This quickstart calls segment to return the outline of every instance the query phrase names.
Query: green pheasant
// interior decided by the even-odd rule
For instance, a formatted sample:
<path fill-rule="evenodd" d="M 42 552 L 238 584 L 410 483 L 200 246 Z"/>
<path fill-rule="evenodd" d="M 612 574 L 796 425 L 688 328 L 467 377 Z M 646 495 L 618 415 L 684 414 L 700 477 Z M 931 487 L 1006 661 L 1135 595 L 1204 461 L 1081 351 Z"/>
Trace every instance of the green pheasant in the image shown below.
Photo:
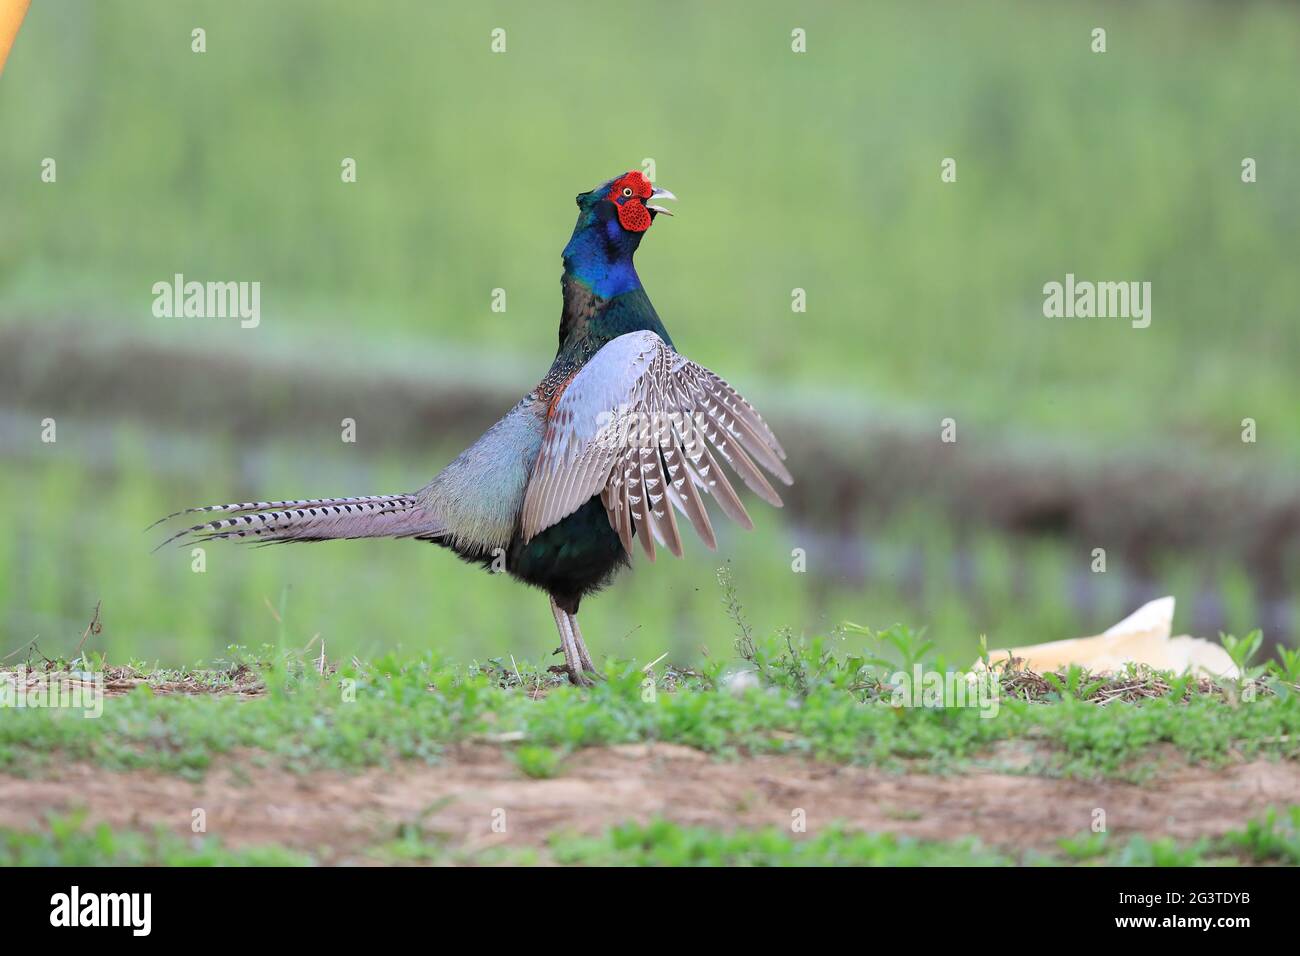
<path fill-rule="evenodd" d="M 281 542 L 377 537 L 412 538 L 444 545 L 468 561 L 499 570 L 548 593 L 570 681 L 586 685 L 596 670 L 575 618 L 583 597 L 605 585 L 629 560 L 636 543 L 652 561 L 659 546 L 681 556 L 680 512 L 710 549 L 717 543 L 703 498 L 710 495 L 728 516 L 748 529 L 753 525 L 722 464 L 734 472 L 749 489 L 775 507 L 783 504 L 763 471 L 790 485 L 781 445 L 755 409 L 719 376 L 679 354 L 636 274 L 633 255 L 657 216 L 671 214 L 657 202 L 677 198 L 633 170 L 577 196 L 578 220 L 563 254 L 563 304 L 556 357 L 541 383 L 421 490 L 404 494 L 213 505 L 176 513 L 216 512 L 223 516 L 183 530 L 169 540 L 251 539 Z"/>

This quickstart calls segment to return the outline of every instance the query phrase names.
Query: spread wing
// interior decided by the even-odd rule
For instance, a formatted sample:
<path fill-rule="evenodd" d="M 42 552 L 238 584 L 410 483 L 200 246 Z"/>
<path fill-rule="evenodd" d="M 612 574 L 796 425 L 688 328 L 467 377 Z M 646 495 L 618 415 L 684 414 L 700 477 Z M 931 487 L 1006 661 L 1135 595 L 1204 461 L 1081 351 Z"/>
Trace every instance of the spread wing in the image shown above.
<path fill-rule="evenodd" d="M 600 494 L 613 527 L 629 554 L 634 529 L 649 559 L 654 560 L 656 540 L 680 557 L 682 547 L 673 509 L 683 513 L 710 549 L 717 546 L 702 496 L 711 494 L 729 516 L 748 529 L 753 524 L 720 463 L 725 462 L 753 492 L 777 508 L 783 504 L 758 465 L 787 485 L 793 481 L 783 463 L 785 452 L 755 409 L 719 376 L 678 354 L 652 331 L 628 333 L 609 342 L 561 388 L 550 409 L 540 451 L 527 488 L 520 518 L 525 541 L 577 510 L 594 495 Z"/>

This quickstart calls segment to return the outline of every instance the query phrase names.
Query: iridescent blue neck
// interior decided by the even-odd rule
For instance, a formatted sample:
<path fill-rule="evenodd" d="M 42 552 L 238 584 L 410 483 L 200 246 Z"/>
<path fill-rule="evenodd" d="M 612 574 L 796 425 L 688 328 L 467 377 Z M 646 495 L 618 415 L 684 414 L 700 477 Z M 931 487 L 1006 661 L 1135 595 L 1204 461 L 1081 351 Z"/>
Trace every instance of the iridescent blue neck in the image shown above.
<path fill-rule="evenodd" d="M 597 296 L 609 299 L 626 292 L 642 288 L 633 263 L 633 256 L 643 234 L 628 232 L 621 227 L 616 217 L 593 216 L 581 217 L 563 254 L 565 275 L 579 280 Z"/>

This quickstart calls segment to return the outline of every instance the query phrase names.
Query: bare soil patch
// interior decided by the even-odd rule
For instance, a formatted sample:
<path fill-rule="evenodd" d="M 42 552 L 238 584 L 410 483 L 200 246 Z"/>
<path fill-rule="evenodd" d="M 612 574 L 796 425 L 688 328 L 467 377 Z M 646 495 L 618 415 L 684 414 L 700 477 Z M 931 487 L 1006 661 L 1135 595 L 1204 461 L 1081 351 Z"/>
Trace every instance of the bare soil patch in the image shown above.
<path fill-rule="evenodd" d="M 736 827 L 789 826 L 794 809 L 805 810 L 810 833 L 837 820 L 852 828 L 934 839 L 974 836 L 992 846 L 1051 849 L 1058 838 L 1087 831 L 1095 808 L 1103 808 L 1111 835 L 1171 836 L 1181 840 L 1221 834 L 1271 806 L 1293 802 L 1300 791 L 1300 763 L 1258 761 L 1219 769 L 1178 767 L 1143 785 L 1112 781 L 1086 782 L 987 772 L 942 776 L 820 764 L 796 758 L 766 756 L 725 762 L 686 747 L 658 744 L 585 749 L 568 758 L 559 777 L 538 780 L 523 776 L 500 746 L 476 745 L 453 749 L 438 766 L 410 762 L 353 774 L 331 771 L 296 773 L 268 764 L 263 755 L 247 753 L 224 758 L 199 782 L 151 771 L 115 772 L 84 763 L 66 765 L 38 780 L 0 775 L 0 827 L 36 827 L 47 812 L 86 811 L 88 822 L 149 830 L 159 826 L 189 835 L 194 808 L 206 811 L 207 831 L 233 847 L 272 843 L 319 853 L 332 862 L 363 862 L 366 848 L 393 838 L 404 824 L 413 824 L 468 852 L 499 845 L 540 847 L 558 829 L 594 834 L 613 824 L 662 817 L 684 825 Z M 506 833 L 493 833 L 494 812 L 506 811 Z"/>

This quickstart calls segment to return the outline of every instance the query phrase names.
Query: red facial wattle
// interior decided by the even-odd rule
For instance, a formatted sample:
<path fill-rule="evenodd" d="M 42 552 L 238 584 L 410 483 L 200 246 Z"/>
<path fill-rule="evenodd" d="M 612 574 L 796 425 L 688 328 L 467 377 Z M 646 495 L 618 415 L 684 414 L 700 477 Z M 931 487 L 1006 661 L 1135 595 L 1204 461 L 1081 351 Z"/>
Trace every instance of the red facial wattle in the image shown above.
<path fill-rule="evenodd" d="M 653 190 L 652 184 L 638 171 L 630 171 L 612 184 L 607 198 L 617 204 L 620 225 L 626 230 L 634 232 L 643 232 L 650 227 L 652 220 L 651 213 L 645 208 L 645 200 L 651 197 Z"/>

